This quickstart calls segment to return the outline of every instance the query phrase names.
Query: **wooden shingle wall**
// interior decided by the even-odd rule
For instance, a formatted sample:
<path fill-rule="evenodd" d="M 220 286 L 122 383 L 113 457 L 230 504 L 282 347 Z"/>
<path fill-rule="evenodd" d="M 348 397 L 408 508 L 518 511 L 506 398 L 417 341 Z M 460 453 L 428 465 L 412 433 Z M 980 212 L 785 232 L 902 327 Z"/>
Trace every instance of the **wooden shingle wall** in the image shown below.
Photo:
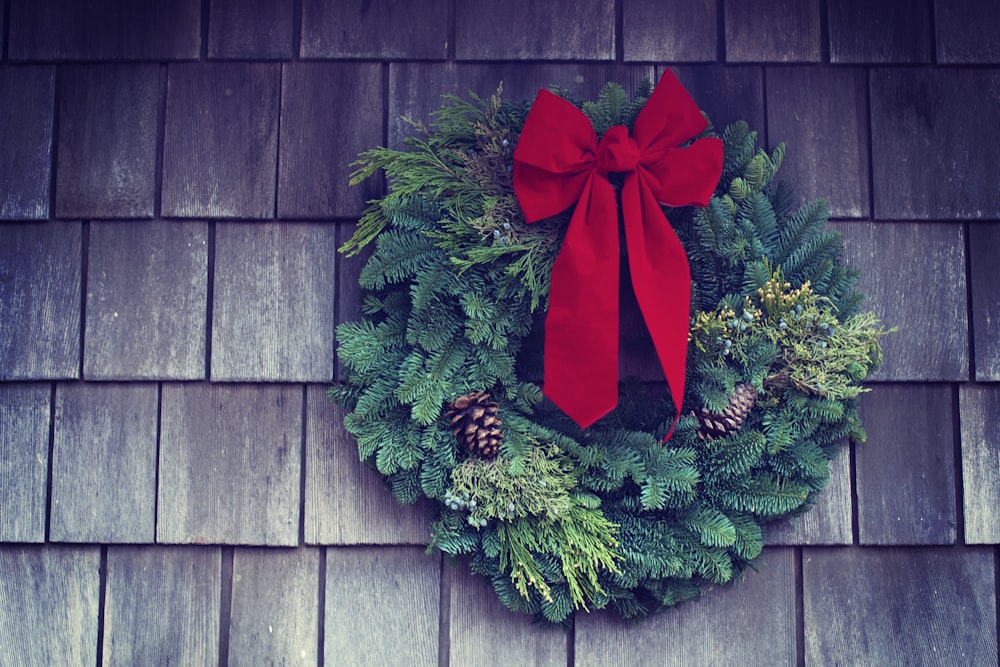
<path fill-rule="evenodd" d="M 800 664 L 996 665 L 1000 538 L 1000 45 L 998 0 L 630 0 L 478 1 L 176 0 L 0 0 L 0 663 L 18 665 L 246 664 L 407 665 Z M 357 262 L 335 254 L 381 182 L 348 188 L 349 163 L 359 150 L 379 144 L 399 146 L 408 129 L 400 116 L 426 117 L 445 93 L 491 93 L 502 80 L 506 96 L 518 100 L 551 83 L 590 97 L 610 78 L 629 86 L 671 66 L 718 126 L 744 117 L 768 144 L 788 143 L 784 173 L 803 198 L 827 197 L 872 308 L 899 331 L 885 341 L 886 359 L 862 405 L 869 441 L 845 448 L 819 506 L 795 524 L 772 528 L 760 573 L 637 627 L 601 613 L 581 616 L 571 634 L 539 626 L 503 610 L 485 583 L 425 552 L 430 509 L 397 507 L 373 472 L 361 465 L 324 388 L 336 377 L 334 326 L 358 315 Z"/>

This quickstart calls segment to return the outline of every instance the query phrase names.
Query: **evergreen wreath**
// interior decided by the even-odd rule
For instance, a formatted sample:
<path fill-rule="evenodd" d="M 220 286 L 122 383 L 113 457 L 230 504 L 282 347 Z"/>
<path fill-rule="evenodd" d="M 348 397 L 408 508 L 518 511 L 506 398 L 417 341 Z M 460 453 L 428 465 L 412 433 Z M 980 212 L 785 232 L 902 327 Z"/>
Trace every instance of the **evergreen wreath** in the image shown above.
<path fill-rule="evenodd" d="M 503 102 L 500 89 L 490 98 L 448 96 L 428 127 L 418 121 L 404 151 L 376 148 L 361 154 L 352 185 L 385 171 L 389 193 L 370 204 L 343 252 L 356 253 L 374 241 L 374 250 L 360 274 L 363 318 L 338 326 L 339 355 L 346 373 L 329 395 L 348 409 L 344 427 L 356 438 L 360 457 L 380 471 L 401 504 L 428 498 L 437 509 L 428 549 L 468 559 L 472 570 L 488 578 L 505 606 L 558 623 L 570 623 L 574 611 L 613 607 L 626 618 L 642 617 L 736 578 L 762 553 L 765 523 L 806 511 L 829 479 L 829 462 L 845 438 L 865 439 L 857 411 L 863 380 L 881 360 L 879 337 L 885 333 L 872 313 L 862 312 L 855 272 L 841 264 L 842 237 L 826 228 L 828 204 L 814 200 L 793 211 L 791 187 L 775 179 L 785 145 L 765 153 L 744 121 L 725 128 L 722 176 L 707 206 L 665 210 L 688 255 L 693 280 L 683 412 L 667 441 L 677 413 L 667 386 L 627 379 L 619 385 L 618 408 L 584 430 L 543 396 L 540 389 L 541 323 L 548 306 L 552 270 L 571 211 L 528 225 L 513 190 L 513 154 L 531 104 Z M 575 102 L 600 137 L 616 124 L 631 128 L 653 89 L 645 80 L 631 97 L 617 84 L 607 83 L 596 102 Z"/>

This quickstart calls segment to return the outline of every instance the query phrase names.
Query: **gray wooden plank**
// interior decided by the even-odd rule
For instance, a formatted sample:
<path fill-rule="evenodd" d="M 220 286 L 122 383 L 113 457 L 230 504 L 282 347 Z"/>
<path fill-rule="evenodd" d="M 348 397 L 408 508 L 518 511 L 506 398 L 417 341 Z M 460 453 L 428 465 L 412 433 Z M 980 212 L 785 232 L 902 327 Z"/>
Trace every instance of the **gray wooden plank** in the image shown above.
<path fill-rule="evenodd" d="M 130 0 L 91 0 L 87 2 L 64 2 L 60 0 L 11 0 L 8 50 L 10 60 L 146 60 L 195 59 L 199 57 L 201 30 L 201 3 L 197 0 L 179 0 L 161 3 L 134 2 Z"/>
<path fill-rule="evenodd" d="M 309 544 L 426 544 L 430 538 L 430 523 L 433 517 L 430 506 L 424 503 L 406 506 L 399 505 L 378 473 L 359 460 L 356 442 L 343 427 L 344 410 L 325 396 L 325 386 L 312 385 L 307 389 L 305 485 L 305 542 Z"/>
<path fill-rule="evenodd" d="M 875 386 L 874 390 L 863 397 L 861 413 L 869 439 L 856 447 L 857 505 L 860 543 L 867 545 L 902 545 L 951 544 L 955 542 L 957 531 L 953 389 L 947 385 L 886 384 Z"/>
<path fill-rule="evenodd" d="M 449 634 L 450 665 L 466 665 L 513 664 L 560 667 L 567 664 L 568 635 L 563 629 L 546 624 L 535 624 L 530 616 L 508 610 L 500 601 L 488 580 L 470 572 L 467 562 L 463 561 L 457 566 L 446 565 L 443 576 L 450 577 Z"/>
<path fill-rule="evenodd" d="M 615 55 L 615 4 L 604 0 L 564 0 L 541 3 L 526 3 L 515 0 L 495 0 L 491 2 L 464 2 L 456 4 L 455 27 L 455 53 L 458 60 L 524 60 L 539 59 L 562 60 L 612 60 Z"/>
<path fill-rule="evenodd" d="M 356 321 L 362 318 L 362 296 L 361 289 L 358 283 L 361 271 L 374 251 L 374 244 L 370 244 L 359 253 L 352 256 L 338 255 L 339 271 L 337 289 L 337 295 L 336 322 L 338 326 L 342 323 Z M 357 231 L 357 224 L 353 222 L 338 223 L 338 247 L 342 246 Z M 344 367 L 338 356 L 335 368 L 336 380 L 341 380 L 344 372 Z"/>
<path fill-rule="evenodd" d="M 53 143 L 54 93 L 54 66 L 14 66 L 0 65 L 0 143 L 4 148 L 0 153 L 0 219 L 46 219 L 49 214 L 49 205 Z"/>
<path fill-rule="evenodd" d="M 359 217 L 367 201 L 377 197 L 381 190 L 378 180 L 372 179 L 357 187 L 348 187 L 351 165 L 359 153 L 383 143 L 382 66 L 377 63 L 288 63 L 283 71 L 278 192 L 278 216 L 285 218 Z M 344 99 L 351 100 L 351 105 L 341 104 Z"/>
<path fill-rule="evenodd" d="M 766 527 L 766 543 L 770 545 L 816 545 L 851 544 L 853 540 L 852 519 L 853 503 L 852 499 L 850 458 L 846 444 L 830 464 L 830 480 L 827 486 L 818 496 L 815 506 L 806 513 L 793 519 L 770 523 Z"/>
<path fill-rule="evenodd" d="M 763 68 L 755 66 L 727 66 L 680 66 L 672 68 L 703 111 L 707 113 L 715 129 L 720 133 L 729 125 L 739 120 L 745 120 L 750 128 L 758 132 L 762 144 L 765 137 L 766 124 L 764 103 Z"/>
<path fill-rule="evenodd" d="M 82 547 L 3 545 L 0 549 L 0 656 L 16 659 L 15 665 L 93 665 L 97 654 L 98 618 L 100 591 L 100 547 Z"/>
<path fill-rule="evenodd" d="M 926 219 L 935 220 L 1000 218 L 1000 199 L 995 195 L 1000 189 L 1000 124 L 983 121 L 1000 117 L 1000 95 L 985 93 L 1000 89 L 1000 69 L 875 68 L 870 73 L 874 214 L 877 219 Z M 900 177 L 902 167 L 906 177 Z"/>
<path fill-rule="evenodd" d="M 326 665 L 438 665 L 440 582 L 441 557 L 428 555 L 421 547 L 332 547 L 327 550 L 324 641 L 324 660 Z"/>
<path fill-rule="evenodd" d="M 234 552 L 231 614 L 229 633 L 229 666 L 291 664 L 314 665 L 318 663 L 319 633 L 319 584 L 320 550 L 313 548 L 285 549 L 260 549 L 236 548 Z"/>
<path fill-rule="evenodd" d="M 711 590 L 700 601 L 681 605 L 636 625 L 608 613 L 581 615 L 576 622 L 575 666 L 593 667 L 601 665 L 647 664 L 684 666 L 692 665 L 796 665 L 795 616 L 795 551 L 790 548 L 767 548 L 761 558 L 759 572 L 748 571 L 744 580 L 728 586 Z"/>
<path fill-rule="evenodd" d="M 213 299 L 211 376 L 213 380 L 330 381 L 333 377 L 336 229 L 334 225 L 299 223 L 219 224 L 216 229 L 215 266 Z"/>
<path fill-rule="evenodd" d="M 71 218 L 152 217 L 154 212 L 156 168 L 156 148 L 160 90 L 160 67 L 154 64 L 126 65 L 68 65 L 61 70 L 60 77 L 58 152 L 55 205 L 57 217 Z"/>
<path fill-rule="evenodd" d="M 280 87 L 280 65 L 276 63 L 241 63 L 175 64 L 169 66 L 163 165 L 162 215 L 172 217 L 271 218 L 274 212 Z"/>
<path fill-rule="evenodd" d="M 87 379 L 111 380 L 116 379 L 200 379 L 206 376 L 206 336 L 208 273 L 208 225 L 202 222 L 156 220 L 149 222 L 94 222 L 90 227 L 83 372 Z"/>
<path fill-rule="evenodd" d="M 930 61 L 931 27 L 931 8 L 928 0 L 915 0 L 902 5 L 896 0 L 828 0 L 828 19 L 831 61 L 835 63 L 925 63 Z"/>
<path fill-rule="evenodd" d="M 158 391 L 156 384 L 59 383 L 56 389 L 55 405 L 50 539 L 57 542 L 126 543 L 152 542 L 154 538 Z"/>
<path fill-rule="evenodd" d="M 991 549 L 941 548 L 907 549 L 855 548 L 807 548 L 803 553 L 805 664 L 828 665 L 995 665 L 997 656 L 996 598 L 994 590 L 994 557 Z"/>
<path fill-rule="evenodd" d="M 299 543 L 302 388 L 294 385 L 222 385 L 198 384 L 163 384 L 161 402 L 161 430 L 157 522 L 157 541 L 164 543 L 197 543 L 291 546 Z"/>
<path fill-rule="evenodd" d="M 1000 22 L 1000 0 L 934 0 L 933 12 L 935 33 L 937 62 L 949 64 L 1000 63 L 1000 42 L 996 40 L 994 27 Z"/>
<path fill-rule="evenodd" d="M 768 140 L 772 146 L 780 142 L 786 142 L 787 152 L 779 177 L 795 186 L 798 202 L 819 198 L 828 198 L 832 217 L 860 218 L 869 216 L 869 179 L 867 73 L 861 68 L 839 68 L 790 67 L 786 68 L 767 68 L 767 85 Z"/>
<path fill-rule="evenodd" d="M 442 60 L 448 55 L 448 3 L 444 0 L 425 0 L 402 2 L 391 0 L 377 0 L 365 2 L 345 2 L 331 3 L 324 0 L 302 0 L 302 32 L 300 54 L 302 58 L 349 58 Z"/>
<path fill-rule="evenodd" d="M 1000 381 L 1000 338 L 997 334 L 997 325 L 1000 321 L 1000 283 L 996 261 L 1000 254 L 1000 224 L 994 223 L 969 225 L 970 276 L 973 334 L 973 347 L 975 355 L 975 379 L 981 381 Z"/>
<path fill-rule="evenodd" d="M 209 7 L 208 34 L 208 56 L 214 58 L 283 59 L 291 59 L 294 54 L 294 8 L 292 0 L 211 0 Z"/>
<path fill-rule="evenodd" d="M 451 94 L 467 97 L 470 90 L 482 96 L 493 95 L 502 82 L 504 99 L 513 102 L 532 101 L 539 89 L 554 85 L 581 99 L 596 99 L 599 92 L 608 81 L 615 81 L 631 92 L 642 78 L 654 79 L 655 71 L 653 65 L 621 65 L 606 63 L 510 63 L 390 63 L 388 146 L 400 149 L 404 137 L 414 135 L 413 129 L 403 118 L 427 121 L 430 113 L 442 105 L 442 95 Z"/>
<path fill-rule="evenodd" d="M 219 548 L 158 546 L 113 546 L 108 548 L 104 620 L 103 665 L 128 667 L 140 664 L 212 665 L 218 662 L 221 585 L 221 552 Z"/>
<path fill-rule="evenodd" d="M 47 497 L 51 387 L 42 383 L 18 383 L 14 384 L 0 384 L 0 542 L 43 542 L 45 538 L 45 521 Z"/>
<path fill-rule="evenodd" d="M 818 62 L 821 58 L 820 6 L 817 0 L 726 0 L 724 8 L 726 62 Z"/>
<path fill-rule="evenodd" d="M 858 286 L 867 297 L 863 307 L 877 313 L 886 327 L 899 327 L 897 331 L 883 338 L 884 361 L 881 367 L 870 376 L 870 380 L 966 380 L 969 375 L 967 298 L 966 292 L 964 236 L 962 226 L 936 223 L 892 223 L 846 222 L 832 225 L 844 233 L 845 263 L 862 271 Z"/>
<path fill-rule="evenodd" d="M 0 323 L 0 379 L 28 380 L 74 378 L 79 375 L 80 351 L 80 333 L 82 229 L 80 223 L 0 223 Z"/>
<path fill-rule="evenodd" d="M 718 23 L 717 19 L 718 3 L 714 0 L 700 0 L 694 3 L 687 0 L 672 0 L 653 2 L 646 0 L 625 0 L 622 12 L 623 53 L 625 61 L 684 62 L 716 61 L 717 55 Z"/>
<path fill-rule="evenodd" d="M 961 385 L 959 390 L 962 460 L 963 507 L 966 544 L 1000 544 L 1000 517 L 997 512 L 1000 502 L 1000 385 Z"/>

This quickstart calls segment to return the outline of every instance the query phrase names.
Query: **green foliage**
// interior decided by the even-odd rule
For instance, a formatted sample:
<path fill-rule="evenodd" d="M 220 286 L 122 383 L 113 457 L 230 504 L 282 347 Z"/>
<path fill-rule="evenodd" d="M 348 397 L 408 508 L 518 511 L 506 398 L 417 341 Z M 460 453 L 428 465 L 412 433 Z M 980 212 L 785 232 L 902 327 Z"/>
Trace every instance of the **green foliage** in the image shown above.
<path fill-rule="evenodd" d="M 404 151 L 376 148 L 361 155 L 353 183 L 384 170 L 390 193 L 368 206 L 355 235 L 341 250 L 353 253 L 372 243 L 375 249 L 361 273 L 362 319 L 337 327 L 338 352 L 346 377 L 328 393 L 349 411 L 343 424 L 356 439 L 360 457 L 378 470 L 401 503 L 430 498 L 437 511 L 429 547 L 454 556 L 468 555 L 471 570 L 489 578 L 504 605 L 554 623 L 568 623 L 576 610 L 610 607 L 633 619 L 692 598 L 739 575 L 762 552 L 766 522 L 806 511 L 829 478 L 828 464 L 844 438 L 865 439 L 857 409 L 864 380 L 881 360 L 881 329 L 874 314 L 861 312 L 855 272 L 842 264 L 841 236 L 827 229 L 828 205 L 814 200 L 793 211 L 792 188 L 776 179 L 785 152 L 781 143 L 768 153 L 757 147 L 757 135 L 741 122 L 725 129 L 723 175 L 707 208 L 666 210 L 688 254 L 692 276 L 692 312 L 683 413 L 668 443 L 661 440 L 674 421 L 674 403 L 666 393 L 629 380 L 621 384 L 618 409 L 584 432 L 542 397 L 532 370 L 541 338 L 534 329 L 548 297 L 550 275 L 569 212 L 527 226 L 512 190 L 510 164 L 528 106 L 503 102 L 499 92 L 488 99 L 448 97 L 428 128 L 419 122 Z M 499 456 L 491 462 L 470 457 L 452 433 L 443 412 L 450 401 L 472 391 L 487 391 L 498 404 L 504 437 Z M 651 91 L 647 81 L 630 98 L 620 86 L 608 84 L 594 102 L 577 102 L 599 135 L 617 123 L 631 126 Z M 723 410 L 739 384 L 751 384 L 758 392 L 757 404 L 738 431 L 714 440 L 699 439 L 696 409 Z"/>

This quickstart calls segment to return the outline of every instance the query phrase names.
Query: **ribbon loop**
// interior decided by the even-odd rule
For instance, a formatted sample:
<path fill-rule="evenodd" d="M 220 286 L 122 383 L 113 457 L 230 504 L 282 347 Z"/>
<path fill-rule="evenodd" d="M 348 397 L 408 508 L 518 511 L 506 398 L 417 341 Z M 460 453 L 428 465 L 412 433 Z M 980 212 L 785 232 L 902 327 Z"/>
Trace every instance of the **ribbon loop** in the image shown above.
<path fill-rule="evenodd" d="M 714 138 L 702 138 L 681 149 L 708 124 L 675 75 L 667 71 L 636 119 L 632 137 L 623 125 L 610 127 L 599 142 L 585 115 L 571 103 L 542 89 L 527 116 L 514 157 L 514 190 L 527 222 L 534 222 L 576 206 L 552 270 L 549 310 L 546 319 L 544 362 L 544 392 L 584 429 L 613 409 L 617 403 L 618 303 L 619 259 L 618 206 L 608 173 L 625 173 L 621 202 L 632 285 L 672 396 L 678 419 L 683 401 L 690 299 L 690 271 L 684 250 L 660 206 L 707 205 L 722 172 L 723 142 Z"/>

